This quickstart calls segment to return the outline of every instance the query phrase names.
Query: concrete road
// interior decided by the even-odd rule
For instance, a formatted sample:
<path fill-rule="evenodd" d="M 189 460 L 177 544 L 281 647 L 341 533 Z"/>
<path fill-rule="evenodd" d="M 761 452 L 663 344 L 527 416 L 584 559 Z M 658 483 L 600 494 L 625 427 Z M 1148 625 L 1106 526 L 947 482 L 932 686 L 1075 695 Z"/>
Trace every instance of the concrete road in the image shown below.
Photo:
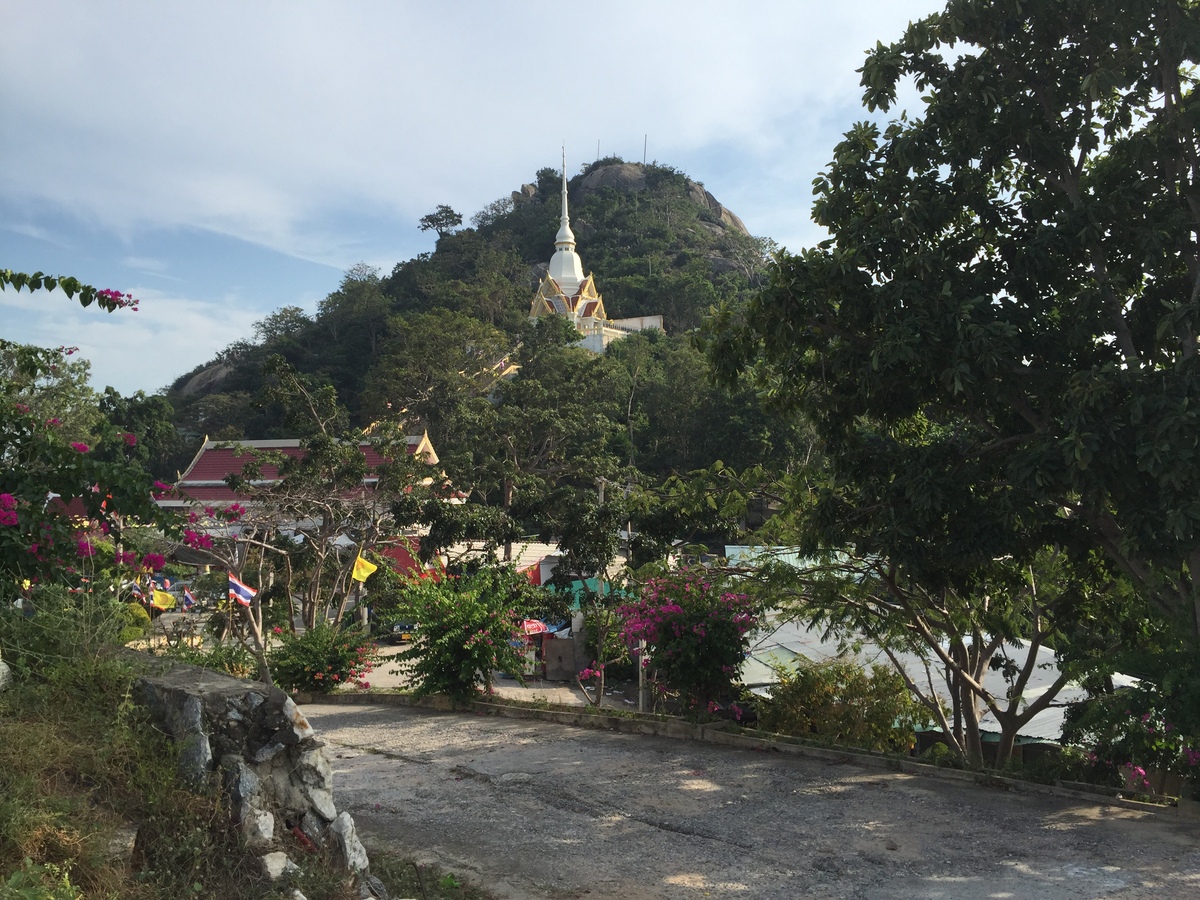
<path fill-rule="evenodd" d="M 333 756 L 335 801 L 352 814 L 368 846 L 393 848 L 458 871 L 504 898 L 575 898 L 627 900 L 715 897 L 981 900 L 1191 899 L 1200 897 L 1200 821 L 983 787 L 806 758 L 528 721 L 398 707 L 314 705 L 304 708 Z"/>

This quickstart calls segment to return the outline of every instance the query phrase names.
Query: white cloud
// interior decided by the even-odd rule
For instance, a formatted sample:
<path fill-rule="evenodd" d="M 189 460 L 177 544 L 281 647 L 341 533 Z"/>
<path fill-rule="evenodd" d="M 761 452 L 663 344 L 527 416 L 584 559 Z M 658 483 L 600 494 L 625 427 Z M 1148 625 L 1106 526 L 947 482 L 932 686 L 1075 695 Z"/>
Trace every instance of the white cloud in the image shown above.
<path fill-rule="evenodd" d="M 674 165 L 701 181 L 756 232 L 795 247 L 812 240 L 810 183 L 846 127 L 862 116 L 856 70 L 875 41 L 897 39 L 908 20 L 940 8 L 939 0 L 858 0 L 850 5 L 791 0 L 735 4 L 713 0 L 618 0 L 595 6 L 536 3 L 257 2 L 81 4 L 72 0 L 0 0 L 6 47 L 0 58 L 0 103 L 7 125 L 0 133 L 0 209 L 19 211 L 8 231 L 50 242 L 56 230 L 40 218 L 51 214 L 126 246 L 113 259 L 140 258 L 139 272 L 176 274 L 188 267 L 143 244 L 159 230 L 222 235 L 342 269 L 363 258 L 385 268 L 432 246 L 415 222 L 440 202 L 470 214 L 531 178 L 538 167 L 557 164 L 563 141 L 572 172 L 599 152 L 640 160 L 645 140 L 649 158 Z M 205 261 L 215 285 L 230 280 L 220 258 Z M 76 232 L 59 244 L 79 241 L 80 259 L 88 258 L 87 236 Z"/>
<path fill-rule="evenodd" d="M 48 347 L 69 346 L 79 347 L 79 356 L 92 362 L 92 384 L 99 389 L 110 384 L 125 395 L 140 389 L 152 391 L 211 358 L 214 351 L 236 340 L 252 338 L 252 323 L 263 316 L 241 306 L 235 296 L 223 303 L 192 300 L 147 288 L 135 288 L 132 292 L 141 300 L 138 311 L 120 310 L 110 314 L 94 308 L 85 309 L 59 292 L 34 294 L 5 292 L 0 298 L 8 319 L 5 330 L 7 339 Z M 13 320 L 27 318 L 24 327 Z"/>

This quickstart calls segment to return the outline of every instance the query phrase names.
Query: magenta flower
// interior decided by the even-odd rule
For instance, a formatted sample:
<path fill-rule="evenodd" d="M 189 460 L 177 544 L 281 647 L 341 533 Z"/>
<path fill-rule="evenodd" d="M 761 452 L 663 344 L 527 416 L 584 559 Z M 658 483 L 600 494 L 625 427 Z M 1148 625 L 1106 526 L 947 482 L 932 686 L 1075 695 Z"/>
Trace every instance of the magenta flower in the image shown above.
<path fill-rule="evenodd" d="M 213 540 L 211 536 L 207 534 L 197 532 L 190 529 L 184 529 L 184 542 L 186 546 L 198 549 L 211 549 L 213 545 Z"/>
<path fill-rule="evenodd" d="M 87 538 L 82 538 L 78 540 L 77 547 L 77 555 L 84 558 L 91 557 L 95 554 L 95 549 L 91 543 Z"/>
<path fill-rule="evenodd" d="M 75 450 L 80 453 L 85 453 L 89 452 L 90 447 L 86 444 L 81 442 L 71 442 L 70 446 Z"/>
<path fill-rule="evenodd" d="M 132 433 L 123 433 L 121 436 L 124 441 L 126 445 L 131 447 L 135 446 L 137 442 L 137 437 Z"/>
<path fill-rule="evenodd" d="M 16 511 L 16 500 L 11 494 L 5 493 L 0 493 L 0 525 L 11 526 L 18 524 L 18 517 Z"/>

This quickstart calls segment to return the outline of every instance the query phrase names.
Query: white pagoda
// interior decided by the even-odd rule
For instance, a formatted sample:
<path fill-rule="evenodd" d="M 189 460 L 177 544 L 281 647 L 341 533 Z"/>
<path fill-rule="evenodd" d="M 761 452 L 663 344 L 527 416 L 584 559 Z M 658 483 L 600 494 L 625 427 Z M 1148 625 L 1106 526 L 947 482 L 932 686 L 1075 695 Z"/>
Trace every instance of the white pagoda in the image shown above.
<path fill-rule="evenodd" d="M 651 329 L 664 330 L 662 315 L 648 316 L 612 320 L 607 317 L 601 294 L 597 291 L 592 274 L 584 276 L 581 260 L 575 249 L 576 241 L 569 224 L 567 184 L 564 153 L 562 181 L 560 226 L 555 238 L 555 251 L 549 263 L 548 273 L 539 284 L 530 311 L 531 318 L 549 315 L 567 315 L 581 335 L 580 346 L 600 354 L 608 344 L 633 332 Z"/>

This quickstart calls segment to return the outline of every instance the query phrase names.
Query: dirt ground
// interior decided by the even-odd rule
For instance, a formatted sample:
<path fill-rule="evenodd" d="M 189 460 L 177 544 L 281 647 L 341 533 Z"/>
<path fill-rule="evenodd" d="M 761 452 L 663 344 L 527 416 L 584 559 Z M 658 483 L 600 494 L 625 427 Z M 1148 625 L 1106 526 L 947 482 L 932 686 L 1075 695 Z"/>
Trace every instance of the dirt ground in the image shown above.
<path fill-rule="evenodd" d="M 304 708 L 333 757 L 335 801 L 352 814 L 368 846 L 392 848 L 457 871 L 504 898 L 628 900 L 716 897 L 979 900 L 994 898 L 1066 900 L 1200 897 L 1200 821 L 964 784 L 813 759 L 538 722 L 398 707 L 315 704 Z"/>

